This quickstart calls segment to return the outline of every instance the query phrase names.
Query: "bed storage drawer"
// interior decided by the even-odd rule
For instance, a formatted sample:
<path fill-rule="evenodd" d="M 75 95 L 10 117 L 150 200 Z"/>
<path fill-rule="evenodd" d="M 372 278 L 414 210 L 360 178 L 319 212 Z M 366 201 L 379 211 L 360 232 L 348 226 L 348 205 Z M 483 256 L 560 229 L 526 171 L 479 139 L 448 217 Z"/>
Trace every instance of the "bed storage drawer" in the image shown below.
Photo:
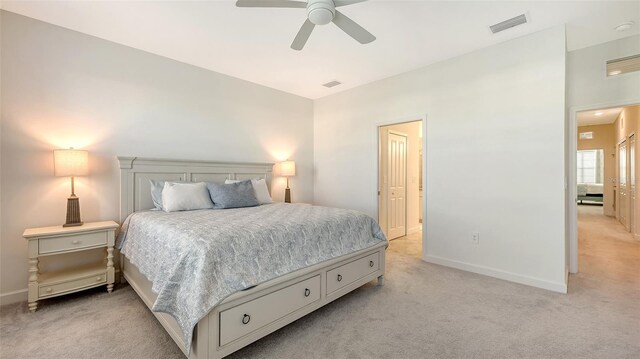
<path fill-rule="evenodd" d="M 331 270 L 327 272 L 327 293 L 328 295 L 352 283 L 365 276 L 378 270 L 379 268 L 379 255 L 377 252 L 370 255 L 356 260 Z"/>
<path fill-rule="evenodd" d="M 223 346 L 281 318 L 303 307 L 320 299 L 320 276 L 318 275 L 313 277 L 281 289 L 224 311 L 220 312 L 220 346 Z"/>

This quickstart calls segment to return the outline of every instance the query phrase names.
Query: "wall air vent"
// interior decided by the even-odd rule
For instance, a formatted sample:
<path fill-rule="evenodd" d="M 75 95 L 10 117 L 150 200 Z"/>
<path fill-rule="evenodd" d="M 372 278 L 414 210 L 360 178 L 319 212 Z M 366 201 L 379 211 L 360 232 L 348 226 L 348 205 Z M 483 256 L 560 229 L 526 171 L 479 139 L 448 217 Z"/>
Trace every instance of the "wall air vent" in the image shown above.
<path fill-rule="evenodd" d="M 337 86 L 341 84 L 341 82 L 337 81 L 333 81 L 329 82 L 322 85 L 328 88 L 331 88 Z"/>
<path fill-rule="evenodd" d="M 579 138 L 582 140 L 587 139 L 593 139 L 593 132 L 582 132 L 579 134 Z"/>
<path fill-rule="evenodd" d="M 640 71 L 640 54 L 636 55 L 607 61 L 606 64 L 606 72 L 607 76 L 614 76 L 626 73 Z"/>
<path fill-rule="evenodd" d="M 501 22 L 490 26 L 491 31 L 495 34 L 496 33 L 506 30 L 513 27 L 527 23 L 527 19 L 525 13 L 520 15 L 512 18 Z"/>

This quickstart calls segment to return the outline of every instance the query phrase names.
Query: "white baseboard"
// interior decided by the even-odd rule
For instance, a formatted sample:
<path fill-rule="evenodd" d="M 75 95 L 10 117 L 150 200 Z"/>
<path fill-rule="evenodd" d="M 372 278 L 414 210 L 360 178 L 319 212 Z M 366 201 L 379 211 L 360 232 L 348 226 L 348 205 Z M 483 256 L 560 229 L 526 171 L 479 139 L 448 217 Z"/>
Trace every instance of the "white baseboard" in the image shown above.
<path fill-rule="evenodd" d="M 421 225 L 411 228 L 408 229 L 406 234 L 408 235 L 420 232 L 421 230 L 422 232 L 422 225 Z"/>
<path fill-rule="evenodd" d="M 561 293 L 567 293 L 567 283 L 558 283 L 527 276 L 517 274 L 496 269 L 462 262 L 425 254 L 423 260 L 430 263 L 441 265 L 492 277 L 539 288 Z"/>
<path fill-rule="evenodd" d="M 28 289 L 26 288 L 24 289 L 15 291 L 7 293 L 1 294 L 0 295 L 0 305 L 4 305 L 11 304 L 24 301 L 27 301 L 28 297 Z"/>

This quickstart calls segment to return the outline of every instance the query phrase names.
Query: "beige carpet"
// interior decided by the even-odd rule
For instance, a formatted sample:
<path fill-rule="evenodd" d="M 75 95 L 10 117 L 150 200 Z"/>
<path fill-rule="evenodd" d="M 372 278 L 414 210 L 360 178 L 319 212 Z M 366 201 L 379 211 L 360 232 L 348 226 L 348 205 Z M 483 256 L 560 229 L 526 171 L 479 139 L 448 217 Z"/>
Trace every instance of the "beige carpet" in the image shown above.
<path fill-rule="evenodd" d="M 231 358 L 635 358 L 640 358 L 640 242 L 633 240 L 616 221 L 597 214 L 597 208 L 580 206 L 580 274 L 572 277 L 568 296 L 422 262 L 420 258 L 419 236 L 415 235 L 393 241 L 389 250 L 385 287 L 376 287 L 373 282 L 232 355 Z M 3 307 L 0 311 L 0 358 L 182 358 L 181 353 L 130 287 L 124 285 L 111 294 L 99 289 L 43 302 L 37 314 L 29 314 L 24 303 Z"/>

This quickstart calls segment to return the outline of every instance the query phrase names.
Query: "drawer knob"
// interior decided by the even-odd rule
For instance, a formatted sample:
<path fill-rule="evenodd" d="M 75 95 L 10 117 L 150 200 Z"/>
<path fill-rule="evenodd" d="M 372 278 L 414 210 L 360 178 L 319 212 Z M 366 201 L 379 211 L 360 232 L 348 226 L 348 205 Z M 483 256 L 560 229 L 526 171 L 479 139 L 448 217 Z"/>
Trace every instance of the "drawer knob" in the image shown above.
<path fill-rule="evenodd" d="M 96 281 L 98 281 L 98 282 L 102 280 L 102 277 L 96 277 Z"/>
<path fill-rule="evenodd" d="M 52 288 L 46 288 L 46 292 L 52 292 Z"/>
<path fill-rule="evenodd" d="M 73 239 L 72 244 L 76 245 L 80 243 L 80 241 L 78 240 L 74 240 Z"/>
<path fill-rule="evenodd" d="M 342 281 L 342 275 L 338 274 L 337 278 L 338 282 Z"/>
<path fill-rule="evenodd" d="M 304 293 L 305 297 L 309 297 L 309 296 L 311 292 L 308 288 L 306 288 Z"/>
<path fill-rule="evenodd" d="M 246 314 L 245 313 L 242 319 L 242 323 L 244 324 L 248 324 L 249 323 L 251 319 L 250 315 Z"/>
<path fill-rule="evenodd" d="M 373 267 L 374 266 L 374 262 L 372 261 L 370 261 L 369 264 L 370 267 Z"/>

